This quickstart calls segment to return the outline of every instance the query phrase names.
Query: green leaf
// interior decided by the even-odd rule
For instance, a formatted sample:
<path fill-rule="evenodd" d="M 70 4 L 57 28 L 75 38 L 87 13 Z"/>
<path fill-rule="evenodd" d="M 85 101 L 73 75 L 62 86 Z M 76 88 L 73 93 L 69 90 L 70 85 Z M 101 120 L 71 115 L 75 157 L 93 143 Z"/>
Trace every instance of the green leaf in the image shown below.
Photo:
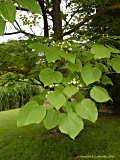
<path fill-rule="evenodd" d="M 32 124 L 36 124 L 35 123 L 37 124 L 41 122 L 44 118 L 46 114 L 46 110 L 45 106 L 39 106 L 39 104 L 35 101 L 31 101 L 29 102 L 24 106 L 22 107 L 19 113 L 17 122 L 17 126 L 20 127 Z"/>
<path fill-rule="evenodd" d="M 120 73 L 120 58 L 112 58 L 110 62 L 111 65 L 114 70 L 118 73 Z"/>
<path fill-rule="evenodd" d="M 96 66 L 98 68 L 102 71 L 100 72 L 109 72 L 109 70 L 107 66 L 101 63 L 97 63 Z"/>
<path fill-rule="evenodd" d="M 67 77 L 64 76 L 63 83 L 64 85 L 68 85 L 68 83 L 72 81 L 76 76 L 76 74 L 74 73 L 69 73 Z"/>
<path fill-rule="evenodd" d="M 66 114 L 66 112 L 72 112 L 73 110 L 73 108 L 71 107 L 73 107 L 71 102 L 67 101 L 63 106 L 62 108 Z"/>
<path fill-rule="evenodd" d="M 70 62 L 67 64 L 66 64 L 65 68 L 67 68 L 72 72 L 81 72 L 82 68 L 82 64 L 80 60 L 79 60 L 74 64 Z"/>
<path fill-rule="evenodd" d="M 75 95 L 76 101 L 81 102 L 85 97 L 85 95 L 80 92 L 79 92 Z"/>
<path fill-rule="evenodd" d="M 109 76 L 103 75 L 102 80 L 102 84 L 105 85 L 109 85 L 107 84 L 112 85 L 113 85 L 113 84 L 112 80 L 108 77 Z"/>
<path fill-rule="evenodd" d="M 74 86 L 70 86 L 70 85 L 66 87 L 65 87 L 63 91 L 64 94 L 69 98 L 73 95 L 78 92 L 78 89 Z"/>
<path fill-rule="evenodd" d="M 110 50 L 112 53 L 118 53 L 119 55 L 120 51 L 120 50 L 119 50 L 115 48 L 113 48 L 109 46 L 107 46 Z"/>
<path fill-rule="evenodd" d="M 81 60 L 85 62 L 92 60 L 94 57 L 93 53 L 92 55 L 90 51 L 82 51 L 82 53 L 80 57 Z"/>
<path fill-rule="evenodd" d="M 12 0 L 6 0 L 4 1 L 0 1 L 0 11 L 4 17 L 6 19 L 10 22 L 13 23 L 16 17 L 16 7 L 13 5 Z"/>
<path fill-rule="evenodd" d="M 90 94 L 91 98 L 92 98 L 97 102 L 107 102 L 108 100 L 112 100 L 111 99 L 106 89 L 98 86 L 95 86 L 91 89 Z"/>
<path fill-rule="evenodd" d="M 53 109 L 48 109 L 47 112 L 46 116 L 43 122 L 44 122 L 44 124 L 45 128 L 49 130 L 50 129 L 55 128 L 59 123 L 59 112 Z"/>
<path fill-rule="evenodd" d="M 20 5 L 24 8 L 28 9 L 29 10 L 34 14 L 35 13 L 41 14 L 42 12 L 41 13 L 41 9 L 39 5 L 40 4 L 36 4 L 38 3 L 34 0 L 16 0 L 19 4 Z"/>
<path fill-rule="evenodd" d="M 40 79 L 44 84 L 44 86 L 46 86 L 50 85 L 54 83 L 61 83 L 63 79 L 62 73 L 57 71 L 53 71 L 52 69 L 48 68 L 44 69 L 40 72 Z"/>
<path fill-rule="evenodd" d="M 59 92 L 53 91 L 55 92 L 53 92 L 47 95 L 49 96 L 47 97 L 49 102 L 58 110 L 65 104 L 66 100 L 65 96 L 61 93 Z"/>
<path fill-rule="evenodd" d="M 111 52 L 111 50 L 103 45 L 101 44 L 98 44 L 94 45 L 91 49 L 91 53 L 95 55 L 94 58 L 97 59 L 106 58 L 110 58 Z"/>
<path fill-rule="evenodd" d="M 31 100 L 31 101 L 35 101 L 40 105 L 42 105 L 44 103 L 45 97 L 47 93 L 47 91 L 45 90 L 43 91 L 38 95 L 32 97 Z"/>
<path fill-rule="evenodd" d="M 88 85 L 95 82 L 100 80 L 102 74 L 101 70 L 96 67 L 93 68 L 91 64 L 86 64 L 82 69 L 81 74 L 82 78 L 86 84 L 87 85 Z"/>
<path fill-rule="evenodd" d="M 61 54 L 62 54 L 65 52 L 56 47 L 49 47 L 48 49 L 47 47 L 46 53 L 46 57 L 48 61 L 48 63 L 55 62 L 56 60 L 60 60 L 61 58 Z"/>
<path fill-rule="evenodd" d="M 47 48 L 48 48 L 47 45 L 43 45 L 39 42 L 35 42 L 28 45 L 28 47 L 32 49 L 35 49 L 36 51 L 43 52 L 43 53 L 46 52 Z"/>
<path fill-rule="evenodd" d="M 79 103 L 75 106 L 75 110 L 76 112 L 81 118 L 86 119 L 90 121 L 95 122 L 97 120 L 98 114 L 97 108 L 94 102 L 90 99 L 86 98 L 87 99 L 84 99 Z"/>
<path fill-rule="evenodd" d="M 63 117 L 59 125 L 59 128 L 61 132 L 67 134 L 73 139 L 75 139 L 75 138 L 80 132 L 84 127 L 83 120 L 79 117 L 78 117 L 76 113 L 72 112 L 69 113 L 64 116 Z"/>
<path fill-rule="evenodd" d="M 0 36 L 4 35 L 5 26 L 5 22 L 2 18 L 1 16 L 0 19 Z"/>
<path fill-rule="evenodd" d="M 64 86 L 60 84 L 61 85 L 59 85 L 53 89 L 58 92 L 63 92 Z"/>
<path fill-rule="evenodd" d="M 76 55 L 71 53 L 64 53 L 60 55 L 62 56 L 61 57 L 66 59 L 67 60 L 72 63 L 75 63 Z"/>

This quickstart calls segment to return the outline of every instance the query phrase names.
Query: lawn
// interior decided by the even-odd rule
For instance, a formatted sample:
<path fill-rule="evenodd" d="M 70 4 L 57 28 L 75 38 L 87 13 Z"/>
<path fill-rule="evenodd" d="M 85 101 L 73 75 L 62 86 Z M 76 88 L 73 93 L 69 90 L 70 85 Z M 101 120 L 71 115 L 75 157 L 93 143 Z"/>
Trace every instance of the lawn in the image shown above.
<path fill-rule="evenodd" d="M 22 128 L 17 128 L 16 123 L 18 112 L 18 110 L 13 110 L 0 113 L 0 160 L 92 160 L 97 159 L 102 160 L 106 159 L 110 160 L 114 159 L 115 160 L 120 160 L 120 117 L 118 116 L 109 115 L 99 116 L 99 120 L 94 124 L 87 122 L 84 129 L 75 140 L 71 140 L 68 136 L 61 134 L 50 134 L 43 128 L 42 124 L 38 125 L 34 125 Z"/>

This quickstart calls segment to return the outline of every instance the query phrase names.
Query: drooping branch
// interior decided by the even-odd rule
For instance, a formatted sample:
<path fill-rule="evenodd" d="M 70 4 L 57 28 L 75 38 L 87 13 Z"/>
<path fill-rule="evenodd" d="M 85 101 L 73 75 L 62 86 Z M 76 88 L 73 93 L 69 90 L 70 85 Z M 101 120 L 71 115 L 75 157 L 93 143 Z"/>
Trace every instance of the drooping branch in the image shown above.
<path fill-rule="evenodd" d="M 100 16 L 104 14 L 113 9 L 115 9 L 120 8 L 120 3 L 118 3 L 116 4 L 108 7 L 108 8 L 98 11 L 97 13 L 87 17 L 88 18 L 86 18 L 81 22 L 75 25 L 74 28 L 64 33 L 63 32 L 63 36 L 69 35 L 74 32 L 75 32 L 82 26 L 87 22 L 88 22 L 96 17 Z"/>

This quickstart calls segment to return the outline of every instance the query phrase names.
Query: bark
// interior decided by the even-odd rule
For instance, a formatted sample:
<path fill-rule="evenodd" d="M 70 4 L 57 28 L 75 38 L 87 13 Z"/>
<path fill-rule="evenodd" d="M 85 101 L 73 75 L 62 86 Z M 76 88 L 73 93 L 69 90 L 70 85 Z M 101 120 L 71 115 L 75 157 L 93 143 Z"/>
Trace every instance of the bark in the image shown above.
<path fill-rule="evenodd" d="M 63 38 L 62 23 L 62 17 L 60 9 L 61 0 L 52 0 L 52 4 L 53 8 L 52 13 L 53 24 L 54 38 L 57 40 L 62 40 Z"/>
<path fill-rule="evenodd" d="M 38 0 L 40 6 L 42 11 L 44 24 L 44 35 L 45 37 L 49 37 L 49 29 L 47 16 L 47 12 L 46 8 L 44 4 L 44 0 Z"/>

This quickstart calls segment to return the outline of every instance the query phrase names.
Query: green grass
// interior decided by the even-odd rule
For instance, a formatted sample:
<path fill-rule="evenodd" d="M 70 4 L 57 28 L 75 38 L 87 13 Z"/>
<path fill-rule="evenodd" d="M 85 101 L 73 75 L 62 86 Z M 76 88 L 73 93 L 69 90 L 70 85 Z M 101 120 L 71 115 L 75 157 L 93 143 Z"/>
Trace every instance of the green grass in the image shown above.
<path fill-rule="evenodd" d="M 46 131 L 42 125 L 35 125 L 22 128 L 16 128 L 16 122 L 18 110 L 13 110 L 0 113 L 0 160 L 93 160 L 100 156 L 111 156 L 109 155 L 115 156 L 114 160 L 120 160 L 120 116 L 114 116 L 108 115 L 104 116 L 100 116 L 99 120 L 94 124 L 86 122 L 85 128 L 73 142 L 68 136 L 60 134 L 51 135 Z M 82 158 L 79 156 L 88 156 L 86 155 L 92 156 L 96 156 L 97 157 L 91 158 L 84 157 Z M 103 160 L 108 158 L 109 160 L 113 159 L 108 157 L 104 158 L 102 157 L 98 160 Z"/>

